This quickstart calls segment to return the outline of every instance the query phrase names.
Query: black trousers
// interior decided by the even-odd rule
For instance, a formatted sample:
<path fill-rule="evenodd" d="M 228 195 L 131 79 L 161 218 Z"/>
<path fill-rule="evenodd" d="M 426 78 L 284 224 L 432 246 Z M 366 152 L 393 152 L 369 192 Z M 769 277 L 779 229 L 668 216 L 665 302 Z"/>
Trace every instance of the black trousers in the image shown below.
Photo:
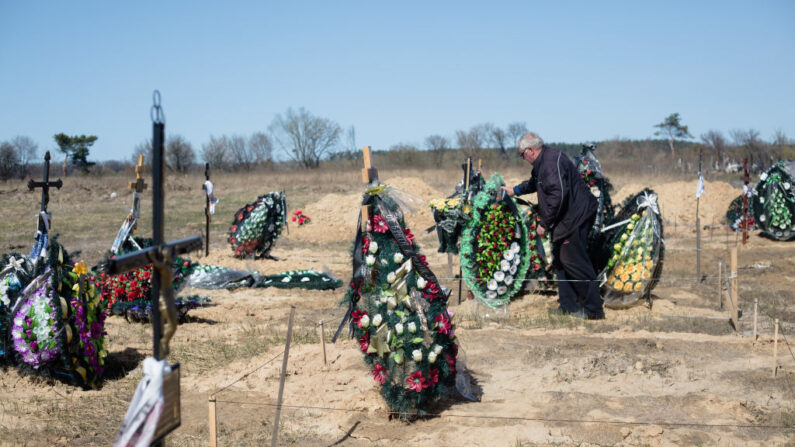
<path fill-rule="evenodd" d="M 587 239 L 589 230 L 593 223 L 593 219 L 588 219 L 572 234 L 566 238 L 553 243 L 554 266 L 558 281 L 559 304 L 562 309 L 569 312 L 575 312 L 582 308 L 589 317 L 604 314 L 602 300 L 599 293 L 599 286 L 594 269 L 587 251 Z"/>

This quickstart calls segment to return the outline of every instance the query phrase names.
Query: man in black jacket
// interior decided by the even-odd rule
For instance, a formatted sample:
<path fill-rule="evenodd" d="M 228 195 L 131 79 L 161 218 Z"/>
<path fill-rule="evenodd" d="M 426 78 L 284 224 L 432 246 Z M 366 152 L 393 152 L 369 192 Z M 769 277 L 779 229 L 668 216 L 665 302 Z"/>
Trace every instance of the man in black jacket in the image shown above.
<path fill-rule="evenodd" d="M 517 145 L 521 157 L 533 165 L 530 179 L 512 187 L 501 187 L 510 196 L 537 193 L 540 222 L 538 233 L 542 236 L 549 231 L 553 244 L 553 263 L 558 280 L 559 308 L 550 310 L 551 314 L 567 314 L 590 319 L 604 319 L 604 312 L 595 273 L 586 249 L 588 232 L 593 223 L 598 203 L 580 176 L 575 166 L 566 155 L 555 149 L 544 146 L 543 141 L 537 134 L 528 133 L 521 138 Z"/>

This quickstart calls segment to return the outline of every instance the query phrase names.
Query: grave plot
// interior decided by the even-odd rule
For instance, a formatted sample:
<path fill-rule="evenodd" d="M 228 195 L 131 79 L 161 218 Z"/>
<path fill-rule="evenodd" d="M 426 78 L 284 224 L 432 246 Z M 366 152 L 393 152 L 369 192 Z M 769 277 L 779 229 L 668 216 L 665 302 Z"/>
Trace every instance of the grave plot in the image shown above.
<path fill-rule="evenodd" d="M 270 255 L 270 251 L 286 223 L 286 216 L 287 210 L 286 197 L 283 192 L 271 192 L 258 197 L 256 201 L 241 208 L 236 212 L 234 220 L 230 228 L 228 241 L 232 247 L 236 258 L 258 258 L 277 259 Z"/>
<path fill-rule="evenodd" d="M 479 193 L 474 197 L 472 205 L 472 218 L 464 230 L 461 243 L 461 262 L 465 281 L 477 300 L 489 308 L 499 308 L 505 306 L 516 293 L 523 287 L 530 261 L 528 230 L 514 198 L 509 197 L 499 189 L 505 184 L 499 174 L 494 174 Z"/>
<path fill-rule="evenodd" d="M 370 157 L 369 148 L 365 146 L 363 178 L 367 184 L 353 250 L 353 275 L 343 301 L 347 311 L 336 337 L 348 322 L 353 337 L 357 339 L 374 379 L 381 387 L 381 394 L 390 408 L 398 417 L 408 419 L 425 414 L 429 406 L 443 395 L 451 393 L 456 385 L 456 365 L 457 347 L 451 313 L 447 307 L 448 291 L 442 288 L 421 254 L 410 229 L 406 228 L 402 211 L 396 201 L 389 186 L 378 181 L 377 171 L 369 166 Z"/>
<path fill-rule="evenodd" d="M 297 288 L 312 290 L 329 290 L 338 288 L 342 286 L 342 281 L 334 276 L 331 272 L 321 272 L 311 269 L 288 271 L 270 275 L 265 275 L 255 271 L 240 270 L 214 265 L 197 265 L 193 270 L 189 278 L 190 287 L 205 289 L 235 289 L 243 287 L 262 288 L 272 287 L 284 289 Z"/>

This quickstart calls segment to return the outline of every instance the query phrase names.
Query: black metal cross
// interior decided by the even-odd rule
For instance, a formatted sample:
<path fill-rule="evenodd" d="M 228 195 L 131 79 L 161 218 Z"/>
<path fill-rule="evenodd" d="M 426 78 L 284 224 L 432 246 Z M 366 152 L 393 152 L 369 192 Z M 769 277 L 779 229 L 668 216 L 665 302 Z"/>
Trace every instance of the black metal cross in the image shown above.
<path fill-rule="evenodd" d="M 178 255 L 202 248 L 201 236 L 195 236 L 164 244 L 164 140 L 165 131 L 164 117 L 160 104 L 160 93 L 155 91 L 152 113 L 153 127 L 153 152 L 152 175 L 153 209 L 153 246 L 109 260 L 105 268 L 107 273 L 118 274 L 151 264 L 155 267 L 152 274 L 152 314 L 153 336 L 153 357 L 158 360 L 167 356 L 169 352 L 169 343 L 177 328 L 177 315 L 172 286 L 172 269 L 173 259 Z M 164 379 L 164 392 L 166 404 L 153 439 L 159 440 L 180 424 L 179 411 L 179 385 L 177 377 L 176 385 L 167 387 Z M 162 327 L 161 316 L 165 319 L 165 327 Z M 174 375 L 173 369 L 170 376 Z"/>
<path fill-rule="evenodd" d="M 63 184 L 62 180 L 60 178 L 56 181 L 49 181 L 49 170 L 51 157 L 49 151 L 47 151 L 44 158 L 43 171 L 43 181 L 39 182 L 29 179 L 28 186 L 29 190 L 32 191 L 37 187 L 42 189 L 41 196 L 41 212 L 47 213 L 47 207 L 49 200 L 49 188 L 52 187 L 61 188 Z M 38 222 L 38 230 L 43 233 L 47 230 L 40 214 Z"/>
<path fill-rule="evenodd" d="M 210 180 L 210 167 L 209 163 L 205 163 L 205 176 L 206 180 L 202 187 L 203 190 L 205 190 L 206 201 L 205 212 L 206 219 L 205 238 L 206 236 L 205 245 L 205 256 L 209 255 L 209 245 L 210 237 L 209 233 L 210 229 L 210 195 L 212 191 L 207 191 L 207 184 Z"/>

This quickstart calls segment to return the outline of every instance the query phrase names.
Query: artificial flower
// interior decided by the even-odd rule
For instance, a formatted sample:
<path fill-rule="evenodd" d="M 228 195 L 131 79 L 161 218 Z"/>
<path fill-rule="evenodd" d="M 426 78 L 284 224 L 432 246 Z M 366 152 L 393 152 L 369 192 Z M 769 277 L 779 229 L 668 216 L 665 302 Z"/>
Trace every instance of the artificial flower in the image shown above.
<path fill-rule="evenodd" d="M 370 338 L 370 334 L 366 331 L 358 340 L 360 345 L 360 349 L 365 352 L 368 350 L 370 344 L 369 342 Z"/>
<path fill-rule="evenodd" d="M 370 319 L 368 315 L 364 314 L 359 321 L 359 326 L 360 328 L 364 329 L 368 328 L 370 323 Z"/>
<path fill-rule="evenodd" d="M 383 365 L 379 363 L 375 363 L 375 368 L 371 371 L 374 377 L 374 380 L 382 385 L 386 383 L 387 379 L 388 371 Z"/>
<path fill-rule="evenodd" d="M 406 379 L 406 383 L 409 385 L 409 389 L 420 393 L 425 386 L 426 379 L 422 375 L 421 371 L 418 370 L 413 373 Z"/>
<path fill-rule="evenodd" d="M 421 361 L 423 357 L 423 353 L 422 352 L 420 349 L 416 349 L 412 351 L 412 358 L 415 362 L 419 362 Z"/>
<path fill-rule="evenodd" d="M 411 233 L 410 229 L 407 228 L 402 230 L 406 238 L 408 239 L 409 243 L 413 245 L 414 237 L 415 236 Z"/>
<path fill-rule="evenodd" d="M 503 281 L 505 277 L 505 273 L 503 271 L 499 270 L 495 272 L 493 276 L 494 278 L 497 282 L 501 282 Z"/>
<path fill-rule="evenodd" d="M 504 251 L 503 256 L 506 260 L 511 261 L 515 258 L 516 254 L 513 251 L 509 250 L 505 252 Z"/>
<path fill-rule="evenodd" d="M 434 384 L 438 383 L 439 377 L 438 369 L 434 368 L 429 370 L 428 375 L 428 385 L 426 386 L 431 386 Z"/>
<path fill-rule="evenodd" d="M 375 256 L 371 255 L 367 255 L 365 259 L 365 262 L 367 266 L 372 266 L 374 265 L 376 260 Z"/>
<path fill-rule="evenodd" d="M 409 322 L 407 326 L 408 329 L 410 333 L 415 333 L 417 329 L 416 324 L 415 322 Z"/>
<path fill-rule="evenodd" d="M 500 267 L 503 272 L 506 272 L 510 270 L 511 266 L 512 265 L 510 261 L 504 259 L 500 261 Z"/>
<path fill-rule="evenodd" d="M 498 295 L 504 295 L 507 291 L 507 287 L 503 286 L 499 286 L 497 290 Z"/>
<path fill-rule="evenodd" d="M 443 351 L 443 347 L 440 345 L 437 344 L 433 346 L 433 352 L 438 355 L 439 354 Z"/>
<path fill-rule="evenodd" d="M 73 268 L 73 272 L 79 276 L 79 275 L 83 275 L 87 274 L 88 270 L 87 266 L 86 265 L 83 261 L 79 261 L 79 262 L 75 264 Z"/>
<path fill-rule="evenodd" d="M 438 354 L 432 351 L 428 353 L 428 362 L 431 364 L 435 363 L 436 359 Z"/>
<path fill-rule="evenodd" d="M 434 319 L 435 323 L 436 322 L 438 333 L 448 334 L 452 326 L 451 325 L 449 319 L 444 316 L 444 314 L 438 314 Z"/>
<path fill-rule="evenodd" d="M 418 288 L 423 289 L 426 287 L 427 283 L 427 282 L 424 278 L 420 277 L 421 278 L 418 278 L 416 283 Z"/>
<path fill-rule="evenodd" d="M 514 279 L 514 277 L 510 275 L 506 275 L 504 281 L 506 285 L 510 285 L 513 283 Z"/>
<path fill-rule="evenodd" d="M 488 290 L 489 290 L 493 291 L 497 289 L 498 285 L 496 280 L 492 278 L 492 279 L 489 280 L 487 286 Z"/>
<path fill-rule="evenodd" d="M 374 232 L 381 233 L 385 233 L 389 230 L 385 219 L 380 215 L 374 215 L 372 221 L 372 228 Z"/>
<path fill-rule="evenodd" d="M 387 276 L 387 282 L 390 284 L 394 283 L 395 279 L 396 281 L 396 276 L 394 272 L 390 272 Z"/>
<path fill-rule="evenodd" d="M 382 322 L 382 316 L 379 314 L 377 314 L 373 317 L 372 322 L 373 326 L 378 327 Z"/>
<path fill-rule="evenodd" d="M 375 254 L 378 250 L 378 245 L 376 241 L 372 241 L 369 246 L 369 249 L 368 249 L 371 254 Z"/>
<path fill-rule="evenodd" d="M 360 309 L 356 309 L 351 312 L 351 318 L 353 322 L 353 323 L 357 325 L 357 327 L 361 328 L 361 321 L 362 317 L 366 316 L 367 312 Z"/>
<path fill-rule="evenodd" d="M 393 259 L 395 263 L 400 263 L 403 261 L 404 257 L 402 253 L 398 252 L 394 254 Z"/>
<path fill-rule="evenodd" d="M 395 330 L 398 335 L 402 335 L 404 330 L 404 327 L 402 323 L 397 323 L 395 326 Z"/>
<path fill-rule="evenodd" d="M 397 305 L 397 301 L 395 297 L 396 296 L 391 296 L 387 298 L 387 306 L 389 310 L 393 310 L 395 309 Z"/>

